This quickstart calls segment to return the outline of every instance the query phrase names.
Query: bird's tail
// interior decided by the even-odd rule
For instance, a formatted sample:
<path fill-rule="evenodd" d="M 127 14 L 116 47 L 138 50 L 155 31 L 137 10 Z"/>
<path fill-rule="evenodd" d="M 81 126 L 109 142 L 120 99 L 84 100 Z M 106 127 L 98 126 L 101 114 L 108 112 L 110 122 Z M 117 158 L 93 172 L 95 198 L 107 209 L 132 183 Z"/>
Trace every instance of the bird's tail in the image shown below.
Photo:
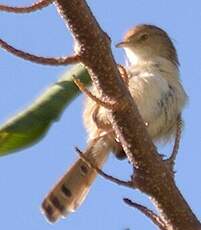
<path fill-rule="evenodd" d="M 66 217 L 70 213 L 75 211 L 82 203 L 85 199 L 89 191 L 91 185 L 95 179 L 97 175 L 96 170 L 88 166 L 88 164 L 84 162 L 80 157 L 71 167 L 53 188 L 43 201 L 42 206 L 42 210 L 49 222 L 55 222 L 62 217 Z M 104 163 L 108 157 L 111 145 L 108 138 L 102 137 L 95 141 L 91 141 L 88 146 L 87 150 L 84 152 L 85 156 L 91 163 L 99 168 L 101 168 Z"/>

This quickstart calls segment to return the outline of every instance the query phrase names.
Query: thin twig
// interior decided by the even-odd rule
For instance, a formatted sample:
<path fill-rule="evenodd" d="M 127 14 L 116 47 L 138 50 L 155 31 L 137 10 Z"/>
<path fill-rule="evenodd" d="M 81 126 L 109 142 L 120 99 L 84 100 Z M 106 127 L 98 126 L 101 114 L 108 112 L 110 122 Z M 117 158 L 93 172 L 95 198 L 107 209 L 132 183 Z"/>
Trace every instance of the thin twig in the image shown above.
<path fill-rule="evenodd" d="M 28 13 L 36 11 L 48 6 L 49 5 L 55 1 L 56 0 L 42 0 L 38 1 L 29 6 L 20 7 L 10 6 L 2 4 L 0 4 L 0 11 L 3 11 L 13 13 Z"/>
<path fill-rule="evenodd" d="M 134 188 L 134 185 L 132 181 L 124 181 L 107 174 L 100 169 L 87 159 L 83 153 L 80 149 L 76 147 L 76 149 L 75 147 L 77 153 L 78 153 L 80 157 L 87 165 L 95 170 L 96 170 L 97 173 L 105 179 L 110 181 L 114 183 L 125 187 Z"/>
<path fill-rule="evenodd" d="M 43 57 L 34 55 L 17 49 L 10 45 L 6 42 L 1 39 L 0 40 L 0 47 L 4 49 L 10 53 L 14 54 L 14 55 L 26 60 L 36 63 L 46 65 L 64 65 L 73 64 L 77 63 L 81 61 L 79 55 L 68 56 L 60 57 Z"/>
<path fill-rule="evenodd" d="M 127 198 L 124 198 L 123 201 L 128 205 L 137 209 L 141 212 L 146 216 L 155 224 L 162 230 L 167 230 L 167 227 L 163 220 L 162 221 L 161 217 L 156 214 L 151 210 L 144 206 L 135 202 L 134 202 Z"/>
<path fill-rule="evenodd" d="M 74 74 L 73 79 L 74 83 L 77 85 L 81 92 L 82 91 L 84 93 L 90 98 L 94 101 L 99 105 L 105 107 L 103 108 L 112 109 L 115 107 L 114 103 L 113 103 L 110 101 L 106 102 L 108 101 L 104 101 L 100 99 L 91 93 L 79 79 L 78 80 Z"/>
<path fill-rule="evenodd" d="M 178 154 L 178 152 L 180 144 L 181 135 L 182 131 L 182 127 L 183 125 L 181 115 L 179 115 L 177 119 L 176 130 L 175 140 L 172 153 L 169 158 L 165 160 L 165 161 L 168 166 L 173 171 L 174 166 L 177 154 Z"/>
<path fill-rule="evenodd" d="M 126 85 L 128 86 L 128 81 L 129 79 L 128 74 L 124 66 L 120 64 L 117 65 L 120 72 L 122 78 Z"/>

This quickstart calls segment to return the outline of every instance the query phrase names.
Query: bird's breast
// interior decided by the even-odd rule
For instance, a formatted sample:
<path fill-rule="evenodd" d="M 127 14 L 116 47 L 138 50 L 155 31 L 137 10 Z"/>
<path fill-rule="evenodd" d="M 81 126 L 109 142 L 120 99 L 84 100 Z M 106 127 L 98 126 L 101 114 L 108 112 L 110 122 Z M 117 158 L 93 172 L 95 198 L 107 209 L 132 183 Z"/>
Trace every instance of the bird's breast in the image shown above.
<path fill-rule="evenodd" d="M 174 128 L 178 114 L 180 113 L 182 108 L 185 103 L 186 96 L 182 86 L 181 85 L 179 80 L 177 71 L 167 71 L 159 65 L 149 66 L 141 66 L 130 69 L 129 76 L 129 90 L 131 94 L 137 105 L 139 111 L 143 119 L 147 125 L 148 131 L 153 140 L 154 139 L 169 138 L 174 132 Z M 175 76 L 172 75 L 175 74 Z"/>

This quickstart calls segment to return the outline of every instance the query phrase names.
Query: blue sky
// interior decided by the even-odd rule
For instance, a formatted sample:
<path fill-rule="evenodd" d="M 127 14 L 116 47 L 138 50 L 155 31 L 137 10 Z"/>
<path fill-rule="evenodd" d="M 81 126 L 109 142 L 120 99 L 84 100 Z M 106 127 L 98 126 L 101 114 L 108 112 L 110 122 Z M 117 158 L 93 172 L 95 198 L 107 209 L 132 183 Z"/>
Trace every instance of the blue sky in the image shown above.
<path fill-rule="evenodd" d="M 132 230 L 137 229 L 156 229 L 149 220 L 137 211 L 129 208 L 122 201 L 122 197 L 128 197 L 143 204 L 153 207 L 147 197 L 139 192 L 119 187 L 101 178 L 96 180 L 86 201 L 78 211 L 67 218 L 53 225 L 48 224 L 40 212 L 40 204 L 45 195 L 66 169 L 77 157 L 74 150 L 74 145 L 84 149 L 87 137 L 81 121 L 82 114 L 83 98 L 79 97 L 64 113 L 59 122 L 55 123 L 46 137 L 38 144 L 15 154 L 0 158 L 0 186 L 1 190 L 0 197 L 0 214 L 1 218 L 0 228 L 8 230 L 15 229 L 28 230 L 54 230 L 71 229 L 76 230 L 85 229 L 108 230 L 106 229 L 124 230 L 128 228 Z M 183 114 L 185 124 L 180 151 L 176 164 L 176 182 L 182 193 L 197 216 L 201 219 L 201 208 L 200 203 L 201 185 L 199 181 L 201 171 L 200 167 L 201 163 L 200 145 L 201 139 L 201 126 L 200 122 L 201 112 L 200 106 L 201 84 L 201 4 L 199 0 L 185 1 L 164 0 L 118 1 L 113 0 L 107 1 L 93 1 L 88 2 L 103 29 L 109 34 L 113 42 L 112 47 L 116 60 L 120 63 L 124 62 L 123 50 L 115 49 L 114 44 L 120 41 L 127 29 L 139 23 L 150 23 L 164 28 L 173 40 L 177 49 L 181 65 L 181 78 L 189 98 L 189 102 Z M 40 55 L 58 56 L 72 53 L 72 39 L 58 15 L 53 5 L 39 12 L 26 15 L 19 15 L 0 13 L 0 37 L 18 48 Z M 33 101 L 33 99 L 58 78 L 67 69 L 63 67 L 50 67 L 29 63 L 0 50 L 0 73 L 1 77 L 0 92 L 0 119 L 1 123 Z M 130 174 L 129 166 L 126 161 L 120 162 L 111 157 L 104 170 L 119 177 L 127 179 Z M 1 3 L 14 4 L 18 5 L 31 3 L 31 0 L 2 0 Z M 161 152 L 168 153 L 170 146 L 160 148 Z"/>

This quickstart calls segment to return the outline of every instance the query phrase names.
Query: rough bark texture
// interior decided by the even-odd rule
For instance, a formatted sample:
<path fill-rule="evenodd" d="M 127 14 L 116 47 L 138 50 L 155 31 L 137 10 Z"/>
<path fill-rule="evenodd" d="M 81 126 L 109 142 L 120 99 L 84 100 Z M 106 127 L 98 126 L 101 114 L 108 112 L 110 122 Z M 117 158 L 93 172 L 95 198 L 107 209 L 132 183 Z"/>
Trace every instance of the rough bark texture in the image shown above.
<path fill-rule="evenodd" d="M 135 170 L 133 178 L 135 186 L 143 192 L 150 196 L 159 210 L 161 216 L 167 225 L 167 229 L 190 230 L 194 230 L 201 229 L 200 223 L 182 196 L 175 184 L 172 173 L 168 168 L 165 163 L 159 155 L 156 149 L 148 135 L 143 122 L 139 114 L 138 110 L 120 76 L 115 62 L 110 49 L 110 40 L 104 31 L 103 32 L 92 14 L 89 8 L 84 0 L 57 0 L 56 3 L 58 10 L 64 21 L 69 28 L 80 47 L 78 52 L 82 61 L 87 67 L 94 83 L 102 95 L 102 99 L 108 99 L 120 106 L 114 106 L 114 109 L 108 111 L 110 120 L 117 135 L 129 159 L 133 164 Z"/>

